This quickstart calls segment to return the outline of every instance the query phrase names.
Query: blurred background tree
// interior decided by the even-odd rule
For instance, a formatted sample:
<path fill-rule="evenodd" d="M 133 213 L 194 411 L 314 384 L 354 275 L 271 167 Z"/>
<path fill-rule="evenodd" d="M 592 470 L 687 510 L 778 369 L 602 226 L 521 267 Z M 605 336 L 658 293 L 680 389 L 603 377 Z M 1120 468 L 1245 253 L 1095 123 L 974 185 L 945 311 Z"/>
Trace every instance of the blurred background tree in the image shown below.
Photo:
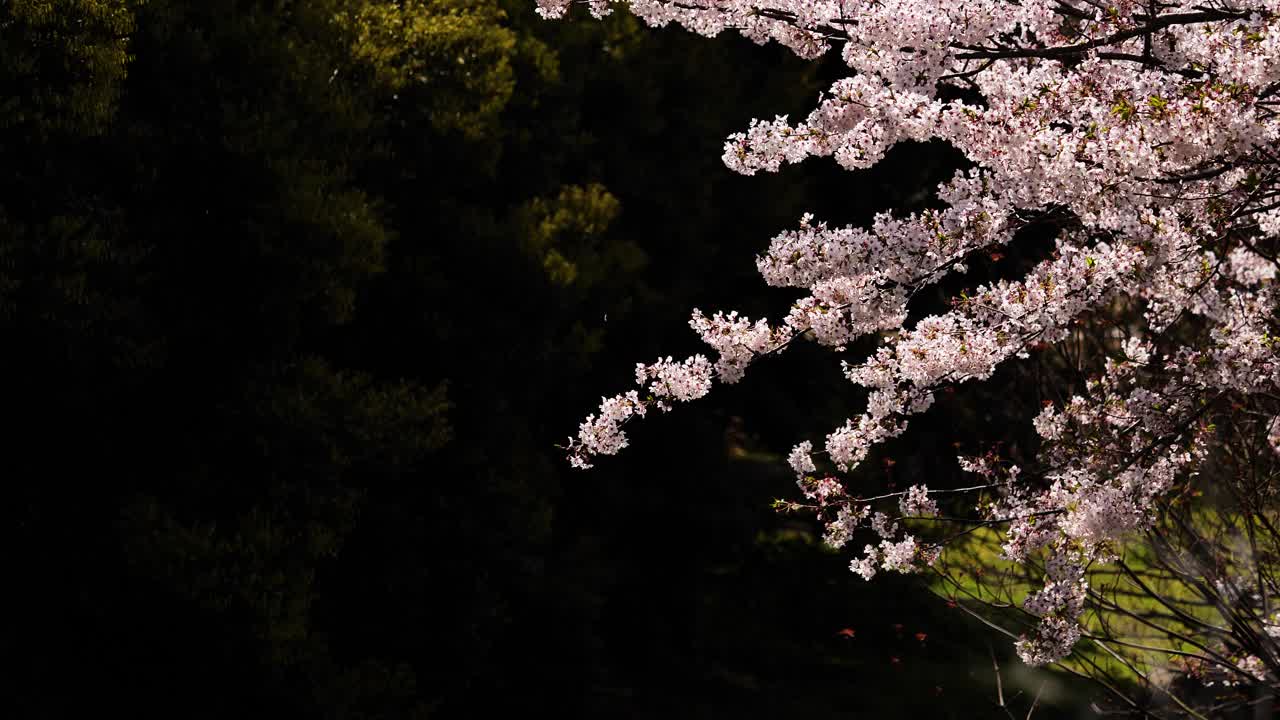
<path fill-rule="evenodd" d="M 917 208 L 956 161 L 940 147 L 904 147 L 878 169 L 856 176 L 816 166 L 748 180 L 720 166 L 722 138 L 752 117 L 811 102 L 827 71 L 732 37 L 709 42 L 674 31 L 642 32 L 626 15 L 591 24 L 543 23 L 519 0 L 12 0 L 0 8 L 0 329 L 7 344 L 0 370 L 9 428 L 5 438 L 12 610 L 6 637 L 20 668 L 4 701 L 18 718 L 122 711 L 136 717 L 466 717 L 511 710 L 631 717 L 852 717 L 1001 715 L 980 630 L 893 582 L 865 586 L 817 543 L 813 528 L 768 509 L 792 484 L 776 455 L 801 427 L 830 427 L 847 399 L 819 391 L 835 371 L 801 352 L 796 367 L 720 396 L 713 407 L 639 430 L 660 455 L 636 455 L 593 476 L 571 475 L 556 448 L 600 389 L 626 381 L 636 358 L 695 347 L 683 324 L 690 306 L 722 307 L 759 282 L 745 255 L 807 210 L 854 222 L 883 207 Z M 942 472 L 957 430 L 937 427 L 890 459 L 913 472 Z M 1072 712 L 1073 697 L 1048 687 L 1037 713 Z M 893 483 L 891 462 L 866 482 Z"/>

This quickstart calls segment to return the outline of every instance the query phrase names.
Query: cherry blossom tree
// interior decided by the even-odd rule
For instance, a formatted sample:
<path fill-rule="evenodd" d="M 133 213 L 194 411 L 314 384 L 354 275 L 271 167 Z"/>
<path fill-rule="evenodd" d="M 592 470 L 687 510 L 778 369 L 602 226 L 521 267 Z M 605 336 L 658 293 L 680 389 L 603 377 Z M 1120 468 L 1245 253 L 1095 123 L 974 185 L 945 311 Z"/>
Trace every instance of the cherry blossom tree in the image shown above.
<path fill-rule="evenodd" d="M 806 119 L 755 120 L 725 142 L 724 163 L 746 175 L 826 155 L 851 172 L 872 167 L 898 142 L 943 141 L 962 153 L 968 165 L 935 189 L 940 209 L 880 214 L 866 227 L 835 227 L 808 216 L 773 239 L 756 264 L 767 285 L 794 288 L 797 298 L 784 318 L 751 320 L 735 312 L 693 313 L 690 323 L 711 354 L 638 364 L 637 389 L 604 399 L 566 446 L 569 462 L 581 469 L 628 446 L 627 424 L 705 396 L 717 382 L 737 384 L 754 364 L 804 339 L 846 357 L 851 343 L 874 341 L 871 354 L 840 363 L 847 380 L 867 390 L 867 404 L 823 438 L 802 439 L 788 456 L 800 490 L 781 510 L 814 514 L 831 548 L 854 548 L 849 569 L 869 580 L 879 573 L 931 571 L 941 592 L 1013 637 L 1022 660 L 1090 674 L 1138 709 L 1142 702 L 1120 680 L 1138 682 L 1165 712 L 1196 716 L 1269 706 L 1280 681 L 1280 483 L 1280 347 L 1277 343 L 1280 206 L 1280 0 L 1173 2 L 1146 0 L 633 0 L 617 3 L 654 27 L 675 23 L 707 36 L 732 29 L 757 42 L 778 42 L 807 59 L 838 51 L 850 74 L 828 88 Z M 964 488 L 931 488 L 921 482 L 901 491 L 867 498 L 852 489 L 857 467 L 877 445 L 903 434 L 939 393 L 1071 343 L 1090 379 L 1028 420 L 1041 440 L 1033 459 L 1019 466 L 993 452 L 958 460 L 976 480 Z M 940 314 L 913 313 L 920 293 L 954 281 L 979 254 L 994 252 L 1048 228 L 1053 248 L 1024 274 L 969 287 Z M 952 551 L 1001 568 L 999 588 L 958 579 L 944 556 Z M 560 18 L 573 0 L 538 0 L 541 15 Z M 607 14 L 613 3 L 586 0 L 592 15 Z M 976 540 L 993 542 L 997 552 L 974 556 Z"/>

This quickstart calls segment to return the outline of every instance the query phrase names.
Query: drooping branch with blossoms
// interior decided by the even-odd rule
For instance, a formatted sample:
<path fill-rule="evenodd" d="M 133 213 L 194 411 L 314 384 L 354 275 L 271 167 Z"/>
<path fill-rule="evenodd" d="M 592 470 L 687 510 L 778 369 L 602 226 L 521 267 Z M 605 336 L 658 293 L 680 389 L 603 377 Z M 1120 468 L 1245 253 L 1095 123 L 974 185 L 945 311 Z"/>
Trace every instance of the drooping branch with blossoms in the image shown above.
<path fill-rule="evenodd" d="M 637 365 L 638 390 L 605 399 L 568 443 L 569 461 L 582 468 L 627 446 L 626 424 L 708 394 L 715 382 L 737 383 L 755 362 L 805 339 L 840 351 L 859 338 L 876 338 L 878 349 L 843 373 L 870 393 L 867 406 L 825 437 L 820 451 L 807 439 L 789 454 L 802 496 L 783 509 L 811 511 L 825 523 L 827 544 L 840 549 L 861 532 L 874 537 L 850 563 L 867 580 L 880 571 L 914 571 L 933 566 L 945 544 L 909 530 L 939 513 L 940 491 L 917 485 L 888 497 L 859 498 L 844 481 L 876 445 L 906 432 L 912 417 L 928 411 L 938 392 L 968 381 L 989 379 L 1001 364 L 1067 341 L 1086 317 L 1112 316 L 1120 336 L 1098 344 L 1097 375 L 1082 394 L 1046 408 L 1033 422 L 1042 443 L 1033 469 L 962 458 L 983 481 L 956 493 L 974 496 L 969 524 L 1000 532 L 1003 560 L 1036 568 L 1041 586 L 1019 602 L 1035 624 L 1016 641 L 1021 658 L 1032 664 L 1058 663 L 1090 632 L 1081 619 L 1087 607 L 1108 602 L 1090 580 L 1094 567 L 1124 564 L 1121 549 L 1134 538 L 1159 536 L 1166 570 L 1182 562 L 1163 527 L 1178 517 L 1203 547 L 1230 546 L 1226 530 L 1205 539 L 1201 515 L 1180 515 L 1189 482 L 1211 476 L 1238 490 L 1241 472 L 1260 478 L 1235 506 L 1252 536 L 1252 575 L 1276 559 L 1256 548 L 1267 523 L 1277 521 L 1276 450 L 1280 445 L 1280 301 L 1275 284 L 1280 212 L 1280 0 L 1212 2 L 1013 0 L 587 0 L 596 17 L 621 4 L 650 25 L 676 23 L 706 36 L 732 29 L 757 42 L 777 41 L 807 59 L 837 50 L 851 74 L 832 85 L 805 120 L 757 120 L 726 141 L 723 161 L 746 175 L 828 155 L 849 171 L 870 168 L 900 141 L 943 141 L 962 153 L 971 166 L 936 188 L 944 209 L 876 217 L 869 227 L 833 227 L 805 216 L 796 229 L 777 235 L 756 264 L 766 283 L 798 290 L 790 313 L 776 321 L 694 311 L 690 325 L 716 354 Z M 1207 638 L 1196 665 L 1273 687 L 1280 681 L 1280 656 L 1266 578 L 1255 580 L 1256 592 L 1204 590 L 1236 618 L 1228 639 Z M 910 321 L 915 296 L 965 268 L 974 256 L 1018 241 L 1022 230 L 1048 221 L 1055 230 L 1052 254 L 1022 276 L 984 284 L 954 299 L 949 311 Z M 538 0 L 544 17 L 564 16 L 572 0 Z M 1182 563 L 1187 584 L 1214 584 L 1202 562 L 1198 577 Z M 1213 572 L 1244 574 L 1247 563 L 1221 561 Z M 1239 472 L 1221 473 L 1222 457 L 1231 457 Z"/>

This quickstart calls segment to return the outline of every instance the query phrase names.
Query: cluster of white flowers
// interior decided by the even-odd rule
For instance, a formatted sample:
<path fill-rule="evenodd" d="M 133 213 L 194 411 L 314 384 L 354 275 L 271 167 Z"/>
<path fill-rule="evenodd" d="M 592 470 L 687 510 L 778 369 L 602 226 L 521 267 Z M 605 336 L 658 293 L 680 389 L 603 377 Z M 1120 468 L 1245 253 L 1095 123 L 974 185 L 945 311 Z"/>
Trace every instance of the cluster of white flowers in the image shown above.
<path fill-rule="evenodd" d="M 870 512 L 870 508 L 866 505 L 858 505 L 843 503 L 839 507 L 835 518 L 827 523 L 824 541 L 827 545 L 835 549 L 840 549 L 846 544 Z"/>
<path fill-rule="evenodd" d="M 828 543 L 841 548 L 859 531 L 877 536 L 850 568 L 868 580 L 880 570 L 909 571 L 936 560 L 938 550 L 827 478 L 815 480 L 820 455 L 840 472 L 851 473 L 875 446 L 906 431 L 910 417 L 929 410 L 936 393 L 964 381 L 989 379 L 1001 364 L 1070 337 L 1080 318 L 1138 306 L 1146 323 L 1115 335 L 1103 376 L 1060 406 L 1048 406 L 1032 422 L 1042 441 L 1035 483 L 982 458 L 964 464 L 1001 490 L 1000 498 L 983 508 L 985 522 L 1005 529 L 1005 557 L 1022 562 L 1041 549 L 1057 560 L 1024 607 L 1041 621 L 1017 646 L 1027 662 L 1048 663 L 1066 656 L 1081 634 L 1078 621 L 1088 591 L 1083 567 L 1109 558 L 1117 542 L 1148 527 L 1167 491 L 1198 469 L 1215 441 L 1206 416 L 1222 398 L 1274 397 L 1280 388 L 1276 241 L 1280 236 L 1280 1 L 1113 3 L 1064 0 L 617 0 L 650 25 L 678 24 L 707 35 L 731 28 L 758 42 L 776 41 L 808 58 L 837 48 L 852 73 L 832 85 L 804 120 L 758 120 L 727 140 L 723 159 L 730 168 L 747 175 L 816 157 L 829 157 L 850 170 L 871 167 L 901 141 L 944 141 L 962 153 L 973 166 L 937 187 L 944 207 L 903 216 L 882 212 L 867 228 L 831 227 L 806 215 L 797 229 L 778 234 L 756 264 L 766 284 L 800 290 L 789 314 L 778 323 L 695 311 L 690 325 L 718 355 L 713 374 L 726 383 L 740 380 L 750 364 L 804 337 L 841 350 L 858 337 L 876 337 L 880 345 L 862 362 L 842 365 L 849 380 L 871 390 L 866 408 L 827 435 L 821 452 L 805 440 L 788 457 L 803 492 L 826 522 Z M 570 444 L 570 460 L 579 466 L 627 445 L 620 427 L 653 403 L 700 398 L 712 385 L 712 364 L 700 355 L 678 364 L 669 358 L 636 373 L 654 399 L 629 393 L 606 399 Z M 1053 254 L 1020 277 L 989 282 L 956 298 L 949 311 L 908 323 L 908 305 L 920 290 L 964 269 L 969 258 L 1014 242 L 1019 229 L 1050 217 L 1057 233 Z M 896 495 L 904 517 L 937 514 L 929 489 L 919 485 Z M 1280 454 L 1280 419 L 1256 426 Z M 570 0 L 537 0 L 543 16 L 562 16 Z M 590 0 L 592 14 L 606 13 L 610 3 Z"/>
<path fill-rule="evenodd" d="M 568 448 L 570 461 L 573 466 L 584 469 L 592 467 L 589 458 L 596 455 L 612 455 L 629 445 L 622 426 L 631 419 L 644 417 L 651 406 L 663 411 L 671 409 L 666 400 L 689 401 L 705 396 L 711 390 L 713 369 L 708 359 L 700 354 L 676 363 L 671 356 L 651 364 L 637 363 L 635 374 L 637 384 L 644 386 L 648 383 L 649 398 L 641 399 L 638 392 L 633 390 L 610 398 L 602 398 L 599 415 L 589 415 L 580 426 L 578 437 L 569 439 Z"/>
<path fill-rule="evenodd" d="M 681 401 L 687 401 L 703 397 L 711 388 L 712 369 L 710 363 L 705 356 L 698 355 L 677 363 L 670 357 L 661 359 L 650 365 L 636 364 L 636 383 L 642 385 L 651 380 L 648 389 L 651 394 L 658 398 L 669 398 Z"/>
<path fill-rule="evenodd" d="M 719 357 L 715 367 L 718 376 L 723 382 L 734 383 L 741 379 L 747 366 L 755 357 L 767 354 L 791 340 L 794 335 L 786 329 L 773 328 L 764 320 L 759 320 L 754 323 L 734 312 L 727 314 L 717 313 L 710 318 L 705 317 L 699 310 L 695 309 L 689 324 L 708 345 L 717 351 Z"/>
<path fill-rule="evenodd" d="M 570 438 L 569 444 L 572 451 L 568 457 L 575 467 L 586 469 L 593 466 L 585 459 L 593 455 L 611 455 L 626 447 L 628 443 L 625 435 L 621 429 L 622 424 L 634 417 L 644 417 L 648 405 L 641 401 L 636 391 L 631 391 L 622 395 L 611 398 L 602 398 L 599 417 L 590 414 L 580 426 L 577 442 Z"/>
<path fill-rule="evenodd" d="M 870 581 L 880 570 L 903 573 L 912 573 L 937 561 L 941 548 L 921 541 L 915 535 L 903 531 L 899 524 L 890 520 L 884 513 L 877 512 L 872 515 L 868 506 L 862 504 L 860 512 L 855 518 L 855 524 L 870 515 L 869 528 L 881 538 L 878 545 L 865 544 L 862 557 L 852 560 L 850 564 L 851 571 Z M 846 525 L 843 529 L 847 534 L 843 536 L 846 540 L 858 526 L 850 527 Z"/>
<path fill-rule="evenodd" d="M 915 517 L 930 517 L 938 514 L 938 507 L 935 501 L 930 497 L 927 485 L 913 485 L 900 500 L 900 510 L 904 516 Z"/>

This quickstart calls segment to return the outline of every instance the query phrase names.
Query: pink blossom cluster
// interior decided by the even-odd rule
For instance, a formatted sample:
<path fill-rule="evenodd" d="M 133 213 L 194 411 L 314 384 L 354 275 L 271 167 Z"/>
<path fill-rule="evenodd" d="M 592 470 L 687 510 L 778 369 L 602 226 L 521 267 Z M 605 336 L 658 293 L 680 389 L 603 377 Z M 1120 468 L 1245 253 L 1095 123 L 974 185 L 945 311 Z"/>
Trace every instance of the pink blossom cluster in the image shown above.
<path fill-rule="evenodd" d="M 580 426 L 578 437 L 568 439 L 569 461 L 576 467 L 584 469 L 592 467 L 588 459 L 595 455 L 612 455 L 629 445 L 622 426 L 634 418 L 643 418 L 652 405 L 665 412 L 671 408 L 666 400 L 688 401 L 704 396 L 711 388 L 712 366 L 705 356 L 698 355 L 677 363 L 671 357 L 660 359 L 652 364 L 637 363 L 635 374 L 637 384 L 647 387 L 649 395 L 642 400 L 635 390 L 609 398 L 602 398 L 599 415 L 589 415 Z"/>
<path fill-rule="evenodd" d="M 715 379 L 738 383 L 753 362 L 804 338 L 841 351 L 858 338 L 874 338 L 878 347 L 859 363 L 841 363 L 847 379 L 869 390 L 867 404 L 827 435 L 821 450 L 805 439 L 788 456 L 808 506 L 823 520 L 828 544 L 841 548 L 863 533 L 873 538 L 849 567 L 867 580 L 880 571 L 914 571 L 936 561 L 940 549 L 911 528 L 940 512 L 933 492 L 921 485 L 874 500 L 859 497 L 821 467 L 848 475 L 880 444 L 907 431 L 911 417 L 929 410 L 937 393 L 963 382 L 987 380 L 1004 363 L 1074 337 L 1083 318 L 1115 317 L 1118 334 L 1101 351 L 1105 372 L 1083 392 L 1028 419 L 1042 440 L 1034 474 L 977 458 L 962 463 L 999 496 L 976 510 L 980 522 L 1003 529 L 1005 557 L 1020 563 L 1047 556 L 1043 585 L 1023 606 L 1040 621 L 1017 645 L 1027 663 L 1052 663 L 1072 651 L 1089 589 L 1084 567 L 1110 559 L 1119 543 L 1149 527 L 1171 489 L 1196 473 L 1216 442 L 1211 416 L 1239 398 L 1274 398 L 1280 389 L 1280 297 L 1276 289 L 1280 204 L 1280 0 L 1244 0 L 1222 3 L 1064 0 L 589 0 L 595 16 L 619 4 L 652 26 L 676 23 L 706 36 L 732 29 L 758 42 L 777 41 L 807 59 L 837 49 L 851 75 L 834 83 L 804 119 L 756 120 L 726 141 L 723 161 L 747 175 L 825 156 L 853 171 L 876 165 L 897 142 L 941 140 L 962 153 L 971 166 L 937 187 L 942 208 L 905 215 L 883 212 L 867 227 L 832 227 L 809 216 L 773 239 L 756 264 L 766 284 L 798 291 L 790 312 L 778 322 L 694 311 L 690 325 L 718 356 L 640 365 L 636 379 L 648 391 L 607 397 L 570 442 L 569 459 L 580 468 L 627 445 L 621 425 L 670 400 L 688 401 L 706 395 Z M 1032 223 L 1055 228 L 1053 253 L 1021 276 L 985 283 L 955 298 L 949 311 L 908 321 L 912 298 L 982 254 L 1011 243 Z M 1247 420 L 1280 453 L 1280 419 Z M 543 16 L 562 17 L 571 0 L 538 0 Z M 872 508 L 876 502 L 895 502 L 898 518 Z M 1120 308 L 1137 308 L 1138 322 L 1120 322 Z"/>

